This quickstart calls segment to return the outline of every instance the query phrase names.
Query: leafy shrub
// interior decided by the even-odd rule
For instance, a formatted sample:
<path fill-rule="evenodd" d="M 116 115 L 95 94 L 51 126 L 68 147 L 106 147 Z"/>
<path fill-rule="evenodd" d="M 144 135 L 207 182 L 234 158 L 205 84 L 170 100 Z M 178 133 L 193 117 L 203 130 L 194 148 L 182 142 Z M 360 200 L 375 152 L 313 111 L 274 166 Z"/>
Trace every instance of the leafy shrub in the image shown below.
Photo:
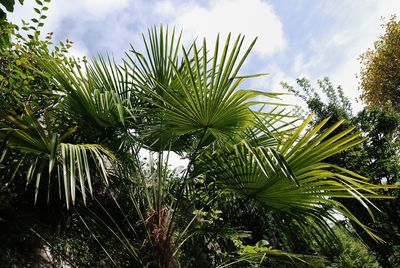
<path fill-rule="evenodd" d="M 379 268 L 380 266 L 375 257 L 367 248 L 361 241 L 351 236 L 343 231 L 337 230 L 336 232 L 342 244 L 342 251 L 334 260 L 328 267 L 331 268 L 341 268 L 345 267 L 352 268 Z"/>

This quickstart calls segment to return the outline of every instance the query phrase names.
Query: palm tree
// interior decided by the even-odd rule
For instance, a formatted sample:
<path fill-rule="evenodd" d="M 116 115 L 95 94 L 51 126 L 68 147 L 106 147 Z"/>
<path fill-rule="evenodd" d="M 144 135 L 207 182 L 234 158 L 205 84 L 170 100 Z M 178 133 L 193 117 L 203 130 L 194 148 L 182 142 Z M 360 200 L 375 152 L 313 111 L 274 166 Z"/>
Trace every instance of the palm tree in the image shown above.
<path fill-rule="evenodd" d="M 241 75 L 240 71 L 255 42 L 243 51 L 244 37 L 239 35 L 233 42 L 230 34 L 223 45 L 218 38 L 211 50 L 205 40 L 199 45 L 196 41 L 187 49 L 181 46 L 181 34 L 162 28 L 150 29 L 144 41 L 146 51 L 143 55 L 133 48 L 123 63 L 118 65 L 112 59 L 100 57 L 84 63 L 75 61 L 63 62 L 44 55 L 37 57 L 41 72 L 50 76 L 52 88 L 38 98 L 53 98 L 40 109 L 33 110 L 29 101 L 21 103 L 22 110 L 17 111 L 7 102 L 2 107 L 0 124 L 1 154 L 10 153 L 21 157 L 21 162 L 1 174 L 3 179 L 16 176 L 35 186 L 35 203 L 41 188 L 46 187 L 47 201 L 55 191 L 69 209 L 76 201 L 76 191 L 80 192 L 86 204 L 87 192 L 93 195 L 100 183 L 106 184 L 121 182 L 126 190 L 140 228 L 129 222 L 129 229 L 135 238 L 130 238 L 111 217 L 107 224 L 93 212 L 89 214 L 108 227 L 132 256 L 137 266 L 172 267 L 182 260 L 184 244 L 198 235 L 209 238 L 204 247 L 221 235 L 223 229 L 206 231 L 200 227 L 199 214 L 207 210 L 216 199 L 221 200 L 221 195 L 256 203 L 268 210 L 279 212 L 302 230 L 303 234 L 322 243 L 336 240 L 331 223 L 338 224 L 336 213 L 340 213 L 356 222 L 375 239 L 380 239 L 352 215 L 335 197 L 357 199 L 372 215 L 370 198 L 385 198 L 374 191 L 379 187 L 368 183 L 367 179 L 343 168 L 323 162 L 327 158 L 362 142 L 360 135 L 351 129 L 336 133 L 340 122 L 321 132 L 328 119 L 315 126 L 309 126 L 312 115 L 301 123 L 276 100 L 279 94 L 241 88 L 242 82 L 261 75 Z M 242 252 L 234 261 L 258 261 L 275 257 L 303 262 L 304 258 L 275 250 L 260 244 L 256 250 Z M 179 178 L 169 172 L 168 157 L 176 153 L 189 161 Z M 207 192 L 212 198 L 201 203 L 191 200 L 200 192 Z M 140 155 L 147 151 L 154 157 L 146 169 Z M 119 193 L 114 191 L 115 204 L 128 219 L 127 213 L 120 207 Z M 82 217 L 82 221 L 92 231 L 88 218 Z M 204 190 L 211 182 L 214 188 Z M 208 181 L 198 185 L 198 180 Z"/>

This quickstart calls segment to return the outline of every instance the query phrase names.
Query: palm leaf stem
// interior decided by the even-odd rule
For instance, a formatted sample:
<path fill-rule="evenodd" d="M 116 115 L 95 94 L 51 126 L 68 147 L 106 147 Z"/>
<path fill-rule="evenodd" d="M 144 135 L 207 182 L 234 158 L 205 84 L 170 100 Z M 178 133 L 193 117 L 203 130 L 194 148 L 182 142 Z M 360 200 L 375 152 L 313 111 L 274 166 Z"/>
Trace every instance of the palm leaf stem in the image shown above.
<path fill-rule="evenodd" d="M 164 241 L 169 241 L 170 237 L 175 229 L 176 225 L 172 226 L 173 221 L 176 215 L 178 206 L 182 197 L 183 197 L 183 193 L 188 179 L 189 179 L 189 176 L 190 170 L 194 163 L 200 149 L 200 147 L 205 136 L 207 131 L 207 127 L 205 127 L 197 145 L 195 150 L 194 150 L 193 154 L 191 154 L 189 162 L 186 170 L 184 175 L 182 183 L 179 189 L 177 194 L 177 198 L 174 204 L 172 212 L 172 216 L 170 222 L 171 223 L 168 227 L 167 235 L 167 239 Z"/>

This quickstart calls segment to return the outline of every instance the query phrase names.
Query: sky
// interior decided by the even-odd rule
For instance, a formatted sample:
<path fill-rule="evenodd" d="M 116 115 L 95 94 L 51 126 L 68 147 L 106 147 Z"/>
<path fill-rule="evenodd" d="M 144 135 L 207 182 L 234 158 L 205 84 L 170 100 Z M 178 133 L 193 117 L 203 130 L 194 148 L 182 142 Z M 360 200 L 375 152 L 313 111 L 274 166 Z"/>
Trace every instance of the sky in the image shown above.
<path fill-rule="evenodd" d="M 230 31 L 233 35 L 244 34 L 248 45 L 255 37 L 259 38 L 244 68 L 243 74 L 268 73 L 269 75 L 251 81 L 248 86 L 258 90 L 282 92 L 281 81 L 294 85 L 296 78 L 306 77 L 314 83 L 327 75 L 335 85 L 342 85 L 345 93 L 354 104 L 354 111 L 361 110 L 362 104 L 354 100 L 360 95 L 356 76 L 361 66 L 357 57 L 369 48 L 373 47 L 373 43 L 384 32 L 381 26 L 392 14 L 400 14 L 400 0 L 277 0 L 273 1 L 261 0 L 200 0 L 194 1 L 168 0 L 54 0 L 49 4 L 48 17 L 43 32 L 54 32 L 55 41 L 68 38 L 74 42 L 71 52 L 77 56 L 94 56 L 98 53 L 111 52 L 117 59 L 123 57 L 125 51 L 129 50 L 131 44 L 135 47 L 141 47 L 141 34 L 154 25 L 165 25 L 182 29 L 185 43 L 191 42 L 196 38 L 201 41 L 204 36 L 212 45 L 217 34 L 224 38 Z M 27 20 L 35 16 L 33 10 L 36 5 L 34 0 L 25 0 L 23 6 L 16 4 L 15 12 L 9 15 L 9 20 L 17 24 L 23 19 Z M 296 104 L 300 102 L 297 98 L 290 96 L 284 100 Z"/>

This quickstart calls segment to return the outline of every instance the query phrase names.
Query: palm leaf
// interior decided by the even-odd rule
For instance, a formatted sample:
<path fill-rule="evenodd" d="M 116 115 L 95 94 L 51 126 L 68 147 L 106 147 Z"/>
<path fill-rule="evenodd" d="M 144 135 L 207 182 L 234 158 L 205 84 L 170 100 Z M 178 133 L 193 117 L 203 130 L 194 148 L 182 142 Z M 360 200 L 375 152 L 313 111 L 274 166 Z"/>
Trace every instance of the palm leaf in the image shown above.
<path fill-rule="evenodd" d="M 131 84 L 128 78 L 121 68 L 116 65 L 108 56 L 108 62 L 99 56 L 99 60 L 94 59 L 85 65 L 83 70 L 79 63 L 75 61 L 68 63 L 63 63 L 44 57 L 38 60 L 41 65 L 52 77 L 52 79 L 58 88 L 60 94 L 63 96 L 62 109 L 76 120 L 98 128 L 100 130 L 109 127 L 124 126 L 128 123 L 133 122 L 135 118 L 135 111 L 132 107 L 130 91 Z"/>
<path fill-rule="evenodd" d="M 92 183 L 92 178 L 95 174 L 99 177 L 108 185 L 108 172 L 107 165 L 111 165 L 116 160 L 114 155 L 103 147 L 97 144 L 72 144 L 62 143 L 59 145 L 60 155 L 60 164 L 62 167 L 62 177 L 64 188 L 65 197 L 67 208 L 71 200 L 74 205 L 76 194 L 76 189 L 80 190 L 82 194 L 82 198 L 85 204 L 86 202 L 86 184 L 89 188 L 90 194 L 93 194 Z M 90 161 L 94 164 L 95 168 L 90 168 Z M 75 184 L 77 179 L 80 184 Z"/>
<path fill-rule="evenodd" d="M 6 120 L 0 124 L 0 138 L 4 141 L 3 144 L 2 154 L 7 154 L 6 149 L 16 151 L 26 155 L 27 159 L 32 160 L 27 165 L 26 179 L 28 183 L 35 181 L 35 202 L 36 202 L 40 186 L 45 183 L 41 177 L 48 177 L 48 198 L 50 194 L 50 185 L 58 176 L 58 181 L 63 182 L 66 204 L 68 208 L 70 201 L 75 204 L 76 189 L 81 190 L 83 201 L 86 202 L 86 195 L 85 188 L 87 184 L 92 194 L 92 183 L 91 179 L 96 174 L 108 185 L 108 171 L 106 166 L 116 162 L 115 156 L 108 150 L 98 144 L 77 144 L 63 143 L 63 137 L 68 137 L 69 134 L 64 135 L 60 135 L 54 131 L 52 127 L 44 124 L 50 120 L 44 120 L 41 122 L 35 117 L 27 105 L 25 105 L 26 114 L 19 116 L 11 111 L 8 113 L 2 112 L 2 116 Z M 6 173 L 11 175 L 12 180 L 22 164 L 21 160 L 17 165 L 13 165 L 12 170 Z M 44 172 L 46 166 L 49 172 Z M 54 168 L 59 172 L 53 173 Z M 75 184 L 78 179 L 79 184 Z"/>
<path fill-rule="evenodd" d="M 134 58 L 129 55 L 126 65 L 138 94 L 147 108 L 147 113 L 144 114 L 145 124 L 139 132 L 150 149 L 158 151 L 164 149 L 171 144 L 174 151 L 188 149 L 195 139 L 201 137 L 203 145 L 207 144 L 216 139 L 229 139 L 235 137 L 255 121 L 255 115 L 249 107 L 267 103 L 253 100 L 260 96 L 275 98 L 280 94 L 244 89 L 240 90 L 239 87 L 245 79 L 259 76 L 260 75 L 240 76 L 239 71 L 255 43 L 255 39 L 246 50 L 242 50 L 244 37 L 239 35 L 232 43 L 230 34 L 221 50 L 218 37 L 212 55 L 208 50 L 205 39 L 199 49 L 194 42 L 188 50 L 184 48 L 180 49 L 181 34 L 175 35 L 175 29 L 171 32 L 162 28 L 149 30 L 147 38 L 143 37 L 146 51 L 143 55 L 132 48 Z"/>
<path fill-rule="evenodd" d="M 211 174 L 225 187 L 233 191 L 255 199 L 259 201 L 269 208 L 281 212 L 303 219 L 309 217 L 314 225 L 323 228 L 329 228 L 327 220 L 337 222 L 332 213 L 337 211 L 360 225 L 365 231 L 378 240 L 380 239 L 353 216 L 351 212 L 339 202 L 332 198 L 338 197 L 345 198 L 356 198 L 368 211 L 373 204 L 366 198 L 386 198 L 374 191 L 380 187 L 369 183 L 366 178 L 330 164 L 322 162 L 328 157 L 358 144 L 364 141 L 358 133 L 352 133 L 352 129 L 342 131 L 334 135 L 331 134 L 340 126 L 341 122 L 322 132 L 318 132 L 326 124 L 326 120 L 302 134 L 311 118 L 308 118 L 292 135 L 276 147 L 252 146 L 244 141 L 233 146 L 227 146 L 221 150 L 217 150 L 213 153 L 209 153 L 203 162 L 208 166 Z"/>

